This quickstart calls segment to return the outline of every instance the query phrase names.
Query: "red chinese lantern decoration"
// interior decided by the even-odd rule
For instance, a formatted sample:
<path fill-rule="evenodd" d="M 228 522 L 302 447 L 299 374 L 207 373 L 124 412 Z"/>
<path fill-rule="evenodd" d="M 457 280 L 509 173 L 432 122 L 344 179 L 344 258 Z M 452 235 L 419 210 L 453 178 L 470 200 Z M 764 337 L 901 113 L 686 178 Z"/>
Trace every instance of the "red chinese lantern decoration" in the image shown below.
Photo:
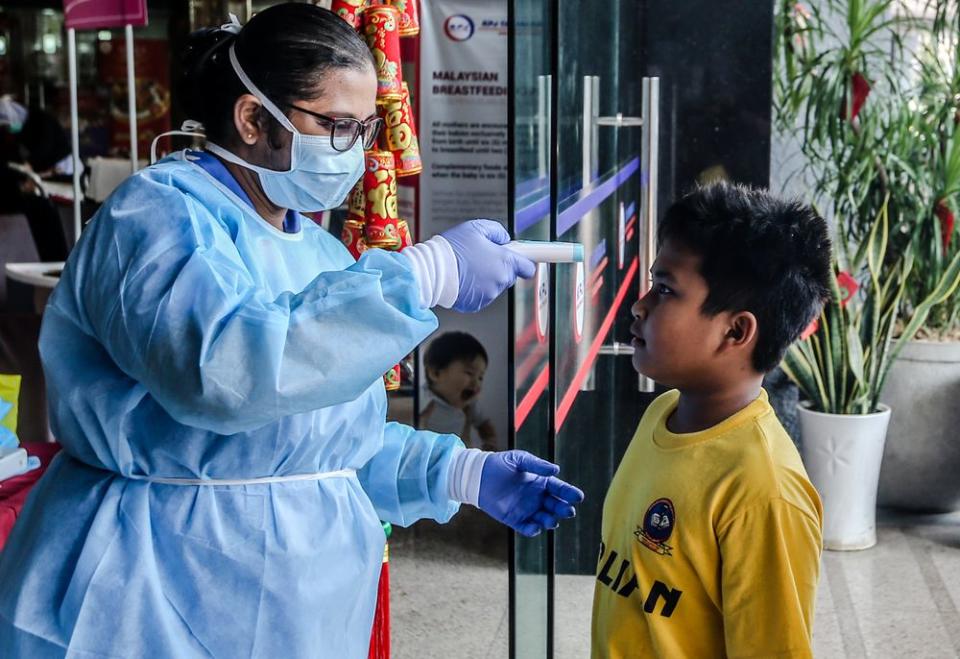
<path fill-rule="evenodd" d="M 388 371 L 384 376 L 385 389 L 388 391 L 395 391 L 400 389 L 401 385 L 401 367 L 398 363 Z"/>
<path fill-rule="evenodd" d="M 418 11 L 418 0 L 390 0 L 390 4 L 398 9 L 400 13 L 399 24 L 399 32 L 401 37 L 408 37 L 420 35 L 420 25 Z"/>
<path fill-rule="evenodd" d="M 401 245 L 396 178 L 396 170 L 392 151 L 369 151 L 366 160 L 367 164 L 364 176 L 365 216 L 365 236 L 367 246 L 391 249 L 398 249 Z"/>
<path fill-rule="evenodd" d="M 367 152 L 365 175 L 349 195 L 347 216 L 342 233 L 342 240 L 354 257 L 358 258 L 369 248 L 400 250 L 413 244 L 413 235 L 407 223 L 399 217 L 399 202 L 397 192 L 397 178 L 418 175 L 423 170 L 409 90 L 402 80 L 400 38 L 416 36 L 420 31 L 418 0 L 333 0 L 331 9 L 361 33 L 373 54 L 378 80 L 377 104 L 386 125 L 379 147 Z M 384 375 L 384 384 L 389 391 L 399 388 L 401 371 L 399 364 Z"/>
<path fill-rule="evenodd" d="M 331 10 L 346 21 L 355 29 L 360 29 L 362 17 L 362 12 L 367 0 L 332 0 Z"/>
<path fill-rule="evenodd" d="M 398 177 L 412 176 L 422 172 L 422 163 L 419 145 L 409 99 L 409 89 L 406 83 L 402 83 L 402 99 L 395 101 L 391 101 L 383 106 L 382 114 L 386 125 L 385 132 L 385 139 L 388 149 L 394 153 Z"/>
<path fill-rule="evenodd" d="M 413 241 L 407 222 L 401 219 L 398 223 L 398 228 L 401 244 L 401 250 L 412 245 Z"/>
<path fill-rule="evenodd" d="M 402 80 L 399 33 L 400 12 L 394 7 L 389 5 L 375 5 L 366 9 L 363 15 L 363 27 L 364 35 L 373 54 L 377 71 L 378 85 L 378 102 L 384 103 L 402 99 Z"/>
<path fill-rule="evenodd" d="M 355 259 L 359 259 L 362 254 L 368 249 L 365 238 L 365 222 L 353 219 L 347 219 L 344 224 L 341 235 L 342 242 L 345 244 L 348 250 Z"/>

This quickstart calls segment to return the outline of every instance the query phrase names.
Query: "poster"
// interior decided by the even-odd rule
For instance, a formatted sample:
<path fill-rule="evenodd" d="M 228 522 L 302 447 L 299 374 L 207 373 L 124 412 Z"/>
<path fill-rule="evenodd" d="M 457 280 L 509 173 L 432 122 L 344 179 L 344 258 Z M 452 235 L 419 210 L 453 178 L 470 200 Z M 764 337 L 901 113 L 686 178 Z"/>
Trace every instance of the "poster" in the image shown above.
<path fill-rule="evenodd" d="M 170 90 L 169 49 L 166 41 L 157 39 L 135 39 L 134 44 L 138 142 L 138 151 L 142 159 L 148 153 L 151 143 L 157 135 L 170 130 L 170 111 L 171 95 Z M 109 119 L 111 152 L 126 155 L 129 151 L 129 128 L 126 53 L 126 46 L 124 38 L 99 42 L 98 65 L 101 81 L 110 87 Z"/>
<path fill-rule="evenodd" d="M 422 27 L 419 117 L 421 147 L 425 163 L 421 184 L 420 214 L 425 229 L 431 228 L 436 232 L 459 222 L 466 216 L 503 219 L 507 214 L 508 136 L 508 36 L 507 5 L 505 0 L 426 0 Z"/>
<path fill-rule="evenodd" d="M 419 84 L 419 133 L 424 170 L 419 179 L 418 202 L 419 237 L 422 241 L 463 221 L 475 218 L 490 218 L 507 224 L 508 204 L 508 9 L 507 0 L 422 0 Z M 488 355 L 488 367 L 478 405 L 495 427 L 497 447 L 506 448 L 511 398 L 508 388 L 508 296 L 504 295 L 482 313 L 465 315 L 438 309 L 441 333 L 455 330 L 468 332 L 480 341 Z"/>

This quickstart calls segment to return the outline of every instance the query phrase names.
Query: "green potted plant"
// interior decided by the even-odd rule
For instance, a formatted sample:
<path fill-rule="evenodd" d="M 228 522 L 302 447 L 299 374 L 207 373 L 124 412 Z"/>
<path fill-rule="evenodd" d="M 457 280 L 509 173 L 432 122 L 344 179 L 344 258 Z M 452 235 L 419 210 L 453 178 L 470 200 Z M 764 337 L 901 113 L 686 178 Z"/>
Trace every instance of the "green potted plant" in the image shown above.
<path fill-rule="evenodd" d="M 881 380 L 868 383 L 893 410 L 880 488 L 880 504 L 917 509 L 940 510 L 960 508 L 960 481 L 954 477 L 960 466 L 960 445 L 953 436 L 960 421 L 960 407 L 949 402 L 960 390 L 960 296 L 945 296 L 925 312 L 916 327 L 917 310 L 944 284 L 955 286 L 949 279 L 960 248 L 954 216 L 960 185 L 960 52 L 960 0 L 822 0 L 807 7 L 786 1 L 779 6 L 775 115 L 780 133 L 797 137 L 804 167 L 799 172 L 836 226 L 838 261 L 852 267 L 870 237 L 875 218 L 883 214 L 890 227 L 883 260 L 876 264 L 881 281 L 897 272 L 902 289 L 888 339 L 899 341 Z"/>
<path fill-rule="evenodd" d="M 824 544 L 827 549 L 843 550 L 864 549 L 876 544 L 875 510 L 879 475 L 891 409 L 880 402 L 881 392 L 897 358 L 934 309 L 952 295 L 960 282 L 960 253 L 953 258 L 928 295 L 907 313 L 903 310 L 904 298 L 915 264 L 910 252 L 890 262 L 889 218 L 884 205 L 867 238 L 848 265 L 850 272 L 841 269 L 842 254 L 835 260 L 837 271 L 831 300 L 803 338 L 789 349 L 782 368 L 800 389 L 804 400 L 800 405 L 801 447 L 806 467 L 823 500 L 825 516 Z"/>

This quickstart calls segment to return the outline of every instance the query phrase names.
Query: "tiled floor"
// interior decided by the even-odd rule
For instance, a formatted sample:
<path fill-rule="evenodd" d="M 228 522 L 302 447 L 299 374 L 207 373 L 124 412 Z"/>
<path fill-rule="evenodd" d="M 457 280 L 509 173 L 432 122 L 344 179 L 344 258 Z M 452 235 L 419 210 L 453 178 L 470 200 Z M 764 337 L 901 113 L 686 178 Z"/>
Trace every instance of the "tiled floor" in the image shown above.
<path fill-rule="evenodd" d="M 819 593 L 814 637 L 816 656 L 826 658 L 899 657 L 940 659 L 960 656 L 960 515 L 915 518 L 884 515 L 878 546 L 864 552 L 846 553 L 825 552 Z"/>
<path fill-rule="evenodd" d="M 392 659 L 499 659 L 508 657 L 508 635 L 507 605 L 508 599 L 507 536 L 476 510 L 465 508 L 445 528 L 430 522 L 422 522 L 410 529 L 396 529 L 390 545 L 391 621 Z"/>
<path fill-rule="evenodd" d="M 815 622 L 815 656 L 819 658 L 936 659 L 960 658 L 960 514 L 931 517 L 908 517 L 883 515 L 879 544 L 871 550 L 849 553 L 825 552 Z M 507 580 L 504 536 L 474 511 L 467 511 L 446 528 L 425 524 L 413 529 L 399 530 L 392 544 L 391 560 L 393 653 L 394 659 L 498 659 L 508 657 Z M 578 659 L 589 655 L 588 636 L 593 577 L 559 577 L 556 584 L 557 610 L 556 658 Z"/>

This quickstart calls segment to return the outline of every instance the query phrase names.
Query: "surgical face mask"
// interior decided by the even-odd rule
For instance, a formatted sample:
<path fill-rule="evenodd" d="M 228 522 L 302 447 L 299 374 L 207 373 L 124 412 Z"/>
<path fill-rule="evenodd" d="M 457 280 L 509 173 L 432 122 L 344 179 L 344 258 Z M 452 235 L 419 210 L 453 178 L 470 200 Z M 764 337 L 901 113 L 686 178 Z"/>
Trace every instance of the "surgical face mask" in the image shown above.
<path fill-rule="evenodd" d="M 334 149 L 329 136 L 304 135 L 297 130 L 283 112 L 258 89 L 241 68 L 231 44 L 229 52 L 229 59 L 235 72 L 248 91 L 255 96 L 278 122 L 292 133 L 292 138 L 289 170 L 283 171 L 273 170 L 251 164 L 229 151 L 213 143 L 207 143 L 207 150 L 231 162 L 257 172 L 264 192 L 271 202 L 279 207 L 305 212 L 313 212 L 332 209 L 340 205 L 363 172 L 365 162 L 362 141 L 358 139 L 351 149 L 345 152 L 339 152 Z"/>

